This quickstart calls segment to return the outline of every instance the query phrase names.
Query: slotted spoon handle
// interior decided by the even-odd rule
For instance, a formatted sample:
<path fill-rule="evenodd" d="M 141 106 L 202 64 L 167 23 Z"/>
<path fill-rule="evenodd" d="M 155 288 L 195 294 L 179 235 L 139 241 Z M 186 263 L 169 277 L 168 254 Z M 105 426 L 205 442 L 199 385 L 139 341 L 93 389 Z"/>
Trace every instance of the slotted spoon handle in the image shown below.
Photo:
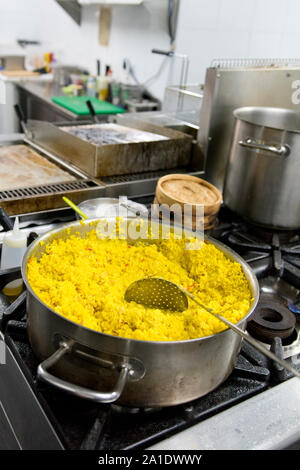
<path fill-rule="evenodd" d="M 300 379 L 300 372 L 293 367 L 285 361 L 277 357 L 276 355 L 266 348 L 260 343 L 253 338 L 248 335 L 241 329 L 239 327 L 232 323 L 221 315 L 214 312 L 199 302 L 197 298 L 193 294 L 182 288 L 180 289 L 190 298 L 201 307 L 224 323 L 230 328 L 245 339 L 249 343 L 263 354 L 272 360 L 276 362 Z"/>

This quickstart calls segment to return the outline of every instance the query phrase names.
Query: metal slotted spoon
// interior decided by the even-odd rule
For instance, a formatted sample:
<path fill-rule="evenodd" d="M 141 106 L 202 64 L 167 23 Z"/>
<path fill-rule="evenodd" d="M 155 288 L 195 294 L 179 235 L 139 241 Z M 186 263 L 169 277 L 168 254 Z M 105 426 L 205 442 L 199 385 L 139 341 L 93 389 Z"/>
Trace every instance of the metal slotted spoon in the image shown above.
<path fill-rule="evenodd" d="M 129 285 L 125 293 L 124 297 L 127 302 L 133 301 L 146 307 L 172 311 L 181 312 L 188 308 L 188 301 L 187 296 L 201 307 L 224 323 L 235 332 L 243 338 L 255 348 L 266 356 L 279 364 L 300 379 L 300 372 L 294 368 L 288 363 L 278 357 L 260 343 L 254 339 L 237 326 L 216 312 L 200 303 L 198 299 L 192 294 L 182 287 L 172 282 L 162 278 L 154 277 L 150 277 L 138 280 Z"/>

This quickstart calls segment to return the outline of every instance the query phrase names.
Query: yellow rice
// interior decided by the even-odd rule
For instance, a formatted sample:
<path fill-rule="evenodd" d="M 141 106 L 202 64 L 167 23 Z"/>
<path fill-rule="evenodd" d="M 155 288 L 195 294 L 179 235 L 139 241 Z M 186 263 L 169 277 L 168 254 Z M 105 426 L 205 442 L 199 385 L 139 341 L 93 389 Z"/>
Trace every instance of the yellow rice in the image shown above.
<path fill-rule="evenodd" d="M 204 243 L 200 250 L 186 250 L 186 240 L 173 238 L 149 244 L 142 241 L 131 245 L 125 239 L 99 239 L 95 230 L 91 230 L 83 239 L 79 235 L 70 235 L 66 240 L 56 239 L 44 246 L 45 250 L 39 259 L 33 257 L 29 259 L 27 271 L 28 280 L 35 293 L 46 304 L 58 313 L 76 323 L 103 333 L 140 340 L 161 341 L 176 341 L 197 338 L 217 333 L 226 328 L 224 324 L 191 301 L 186 311 L 177 313 L 147 308 L 134 302 L 128 303 L 124 300 L 125 289 L 134 281 L 149 276 L 159 276 L 181 285 L 197 296 L 202 303 L 225 316 L 229 320 L 236 323 L 248 312 L 251 304 L 251 291 L 240 264 L 231 260 L 212 244 Z"/>

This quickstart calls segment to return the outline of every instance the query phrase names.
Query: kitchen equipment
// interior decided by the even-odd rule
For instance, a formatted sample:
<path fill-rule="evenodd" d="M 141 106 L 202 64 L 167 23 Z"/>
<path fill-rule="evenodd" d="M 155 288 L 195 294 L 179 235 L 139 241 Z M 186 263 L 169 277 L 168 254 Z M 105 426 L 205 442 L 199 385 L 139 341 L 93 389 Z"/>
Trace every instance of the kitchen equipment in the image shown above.
<path fill-rule="evenodd" d="M 52 101 L 57 104 L 80 116 L 85 116 L 90 114 L 87 104 L 87 100 L 91 101 L 92 103 L 96 114 L 113 114 L 124 113 L 124 109 L 116 106 L 108 102 L 99 100 L 99 99 L 88 96 L 58 96 L 52 98 Z"/>
<path fill-rule="evenodd" d="M 14 224 L 10 218 L 2 207 L 0 207 L 0 221 L 1 225 L 5 231 L 9 231 L 13 229 L 14 225 Z"/>
<path fill-rule="evenodd" d="M 95 145 L 102 146 L 106 145 L 131 143 L 140 143 L 158 141 L 167 140 L 167 138 L 159 135 L 148 132 L 142 132 L 138 130 L 118 125 L 114 123 L 101 123 L 97 125 L 92 125 L 84 124 L 86 125 L 66 126 L 61 129 L 80 139 Z"/>
<path fill-rule="evenodd" d="M 224 193 L 224 201 L 228 207 L 255 223 L 272 228 L 283 229 L 300 229 L 300 187 L 299 183 L 300 167 L 299 153 L 300 149 L 300 113 L 289 109 L 266 107 L 244 107 L 233 111 L 236 121 L 227 171 Z"/>
<path fill-rule="evenodd" d="M 86 104 L 89 110 L 90 116 L 91 114 L 92 120 L 93 122 L 97 123 L 97 115 L 95 111 L 94 107 L 91 101 L 87 99 Z"/>
<path fill-rule="evenodd" d="M 102 194 L 103 184 L 94 182 L 83 173 L 75 167 L 58 158 L 52 153 L 48 152 L 18 135 L 4 136 L 2 141 L 0 137 L 0 152 L 3 169 L 0 184 L 0 205 L 10 215 L 53 209 L 62 206 L 62 195 L 70 194 L 76 203 Z"/>
<path fill-rule="evenodd" d="M 27 235 L 21 232 L 19 226 L 19 220 L 17 215 L 15 220 L 14 225 L 12 230 L 5 233 L 3 240 L 1 255 L 1 269 L 7 269 L 13 267 L 20 266 L 22 262 L 23 256 L 26 250 L 27 246 Z"/>
<path fill-rule="evenodd" d="M 93 228 L 89 225 L 78 221 L 63 227 L 68 229 L 68 235 L 61 227 L 37 239 L 31 244 L 23 259 L 22 273 L 28 292 L 27 305 L 28 331 L 31 344 L 37 356 L 45 360 L 38 367 L 39 378 L 75 395 L 106 403 L 115 401 L 119 404 L 135 407 L 154 407 L 174 405 L 192 400 L 203 395 L 214 389 L 230 375 L 241 344 L 241 338 L 229 330 L 210 336 L 187 341 L 169 342 L 157 342 L 133 340 L 99 333 L 74 323 L 59 315 L 40 300 L 32 290 L 28 281 L 26 271 L 28 259 L 33 256 L 39 257 L 49 242 L 54 238 L 62 238 L 79 232 L 83 236 Z M 247 320 L 254 309 L 258 300 L 258 283 L 250 268 L 238 255 L 215 240 L 207 238 L 207 242 L 213 244 L 230 258 L 241 264 L 252 292 L 253 302 L 247 315 L 239 322 L 239 326 L 245 330 Z"/>
<path fill-rule="evenodd" d="M 170 208 L 174 215 L 174 219 L 179 223 L 183 222 L 195 230 L 201 228 L 202 223 L 204 230 L 211 229 L 216 223 L 218 214 L 222 201 L 222 194 L 218 189 L 208 182 L 195 176 L 183 174 L 170 174 L 160 178 L 157 183 L 154 203 L 161 205 L 155 208 L 157 213 L 160 209 L 159 216 L 163 218 L 165 217 L 170 218 Z"/>
<path fill-rule="evenodd" d="M 1 176 L 0 189 L 1 191 L 23 187 L 29 187 L 37 184 L 52 184 L 71 181 L 75 180 L 74 176 L 70 174 L 44 157 L 39 154 L 33 149 L 25 145 L 0 146 L 0 168 Z"/>
<path fill-rule="evenodd" d="M 61 198 L 76 212 L 79 214 L 82 219 L 87 219 L 88 217 L 70 200 L 66 197 Z"/>
<path fill-rule="evenodd" d="M 28 120 L 25 124 L 26 130 L 26 137 L 20 134 L 8 135 L 0 135 L 0 151 L 3 146 L 9 146 L 24 145 L 36 152 L 47 160 L 54 163 L 57 167 L 62 169 L 75 178 L 73 181 L 51 184 L 39 184 L 39 180 L 35 180 L 33 185 L 24 187 L 24 182 L 20 183 L 16 191 L 11 187 L 6 190 L 0 191 L 0 204 L 6 211 L 10 215 L 34 212 L 52 211 L 62 207 L 62 196 L 69 196 L 76 205 L 83 201 L 95 198 L 109 197 L 118 198 L 120 194 L 127 195 L 129 199 L 142 195 L 146 196 L 151 195 L 152 200 L 158 178 L 167 173 L 167 170 L 148 171 L 119 176 L 112 176 L 95 180 L 88 175 L 73 164 L 68 162 L 53 151 L 48 150 L 40 144 L 33 142 L 31 130 L 27 128 Z M 173 172 L 180 171 L 191 171 L 188 167 L 180 169 L 174 169 Z M 79 150 L 74 147 L 74 154 Z M 193 172 L 196 176 L 201 173 Z M 64 142 L 60 142 L 60 152 L 61 146 Z M 44 134 L 42 140 L 46 140 Z M 54 144 L 50 140 L 49 145 Z"/>
<path fill-rule="evenodd" d="M 221 190 L 223 190 L 227 165 L 229 156 L 234 123 L 233 111 L 238 108 L 248 106 L 266 107 L 265 106 L 297 110 L 299 109 L 298 101 L 292 99 L 293 94 L 297 92 L 297 87 L 300 69 L 300 59 L 216 59 L 206 71 L 204 91 L 200 115 L 200 125 L 197 138 L 199 148 L 205 159 L 205 178 Z"/>
<path fill-rule="evenodd" d="M 169 205 L 176 203 L 178 203 L 183 206 L 185 204 L 190 204 L 196 207 L 198 205 L 205 205 L 205 214 L 215 214 L 219 211 L 222 200 L 222 195 L 218 189 L 213 186 L 213 185 L 202 179 L 191 175 L 181 174 L 171 174 L 161 177 L 158 181 L 156 191 L 156 196 L 161 203 L 165 203 Z"/>
<path fill-rule="evenodd" d="M 165 449 L 201 449 L 209 447 L 235 449 L 284 449 L 291 446 L 299 446 L 300 401 L 298 378 L 292 378 L 290 373 L 268 359 L 244 340 L 232 373 L 224 382 L 208 394 L 193 401 L 167 408 L 143 410 L 122 407 L 115 405 L 95 406 L 94 402 L 73 397 L 49 384 L 36 382 L 36 372 L 39 362 L 29 342 L 26 324 L 25 291 L 12 306 L 7 302 L 4 317 L 0 323 L 0 339 L 5 335 L 6 353 L 6 364 L 0 366 L 0 400 L 6 413 L 3 419 L 0 437 L 0 448 L 49 449 L 139 450 L 148 448 Z M 262 291 L 255 311 L 260 310 L 262 315 L 271 308 L 275 316 L 281 315 L 276 306 L 288 301 L 280 298 L 281 294 L 299 306 L 300 264 L 297 233 L 265 230 L 246 222 L 223 205 L 218 215 L 219 223 L 212 231 L 212 236 L 242 255 L 259 279 L 260 287 L 265 289 L 266 282 L 271 274 L 281 278 L 279 292 L 276 283 L 272 283 L 272 304 Z M 33 230 L 39 235 L 75 218 L 73 210 L 66 208 L 20 215 L 20 225 L 27 234 Z M 148 181 L 132 182 L 100 188 L 104 195 L 113 195 L 117 198 L 121 190 L 127 197 L 150 207 L 153 200 L 156 182 L 149 192 Z M 289 338 L 274 338 L 266 344 L 277 355 L 284 358 L 300 370 L 298 355 L 300 351 L 299 330 L 299 320 Z M 21 274 L 17 267 L 7 271 L 0 271 L 0 287 Z M 278 330 L 278 322 L 268 322 Z M 246 329 L 252 321 L 256 315 L 252 315 Z M 281 242 L 275 241 L 279 235 Z"/>
<path fill-rule="evenodd" d="M 27 235 L 20 230 L 19 224 L 19 220 L 18 215 L 15 219 L 13 229 L 9 231 L 5 232 L 2 243 L 1 258 L 0 269 L 4 271 L 8 269 L 21 266 L 23 257 L 25 252 L 27 248 Z M 12 300 L 18 297 L 21 293 L 23 289 L 23 281 L 21 277 L 12 281 L 7 284 L 3 287 L 3 292 L 6 296 Z"/>
<path fill-rule="evenodd" d="M 146 99 L 139 100 L 135 99 L 130 99 L 132 100 L 126 100 L 125 104 L 128 111 L 128 113 L 133 113 L 150 112 L 150 111 L 158 109 L 159 106 L 157 102 Z"/>
<path fill-rule="evenodd" d="M 25 131 L 26 133 L 26 118 L 24 114 L 22 109 L 19 104 L 15 104 L 14 107 L 14 109 L 19 120 L 20 125 L 24 133 Z"/>
<path fill-rule="evenodd" d="M 135 84 L 125 83 L 121 83 L 120 86 L 120 101 L 123 107 L 127 106 L 128 102 L 135 100 L 138 102 L 141 102 L 143 98 L 143 87 L 139 85 Z"/>
<path fill-rule="evenodd" d="M 126 215 L 127 218 L 139 216 L 148 217 L 148 211 L 146 206 L 133 201 L 129 200 L 125 197 L 120 196 L 119 198 L 113 198 L 105 197 L 92 199 L 81 202 L 78 207 L 86 215 L 88 219 L 93 219 L 103 217 L 120 216 L 120 206 L 129 211 Z"/>
<path fill-rule="evenodd" d="M 136 123 L 134 128 L 128 126 L 127 130 L 129 141 L 102 145 L 96 144 L 72 135 L 71 131 L 77 133 L 85 126 L 71 126 L 70 132 L 66 131 L 69 125 L 59 127 L 51 123 L 35 120 L 27 120 L 27 132 L 32 135 L 32 142 L 42 147 L 46 150 L 75 165 L 90 175 L 96 177 L 123 175 L 182 167 L 186 167 L 190 163 L 192 144 L 192 138 L 183 133 L 142 122 Z M 143 141 L 130 141 L 130 135 L 145 134 Z M 101 131 L 102 124 L 95 124 L 88 127 L 97 133 L 97 125 Z M 150 134 L 155 134 L 154 140 L 149 139 Z M 110 124 L 111 128 L 119 128 Z M 85 128 L 84 132 L 89 129 Z"/>
<path fill-rule="evenodd" d="M 21 232 L 19 228 L 19 220 L 18 215 L 15 219 L 14 224 L 10 217 L 6 213 L 4 209 L 0 206 L 0 223 L 4 230 L 4 235 L 2 239 L 0 270 L 3 272 L 13 267 L 20 267 L 22 263 L 22 259 L 27 247 L 27 234 Z M 9 300 L 11 302 L 19 296 L 23 289 L 23 281 L 21 276 L 12 280 L 5 285 L 2 286 L 2 292 Z M 0 303 L 2 305 L 2 300 L 1 298 Z"/>
<path fill-rule="evenodd" d="M 126 214 L 126 217 L 134 216 L 134 217 L 142 215 L 147 218 L 148 212 L 147 207 L 129 200 L 125 197 L 120 196 L 119 199 L 115 198 L 98 198 L 90 200 L 84 201 L 80 204 L 80 207 L 78 207 L 71 201 L 65 197 L 62 198 L 81 218 L 86 219 L 92 219 L 100 217 L 112 217 L 113 212 L 116 217 L 121 215 L 119 210 L 120 206 L 121 206 L 129 211 L 129 214 Z M 79 208 L 81 207 L 87 212 L 85 213 Z"/>
<path fill-rule="evenodd" d="M 70 82 L 70 78 L 71 74 L 85 75 L 89 75 L 89 71 L 81 67 L 76 66 L 64 65 L 60 65 L 56 63 L 53 64 L 51 64 L 53 77 L 53 81 L 59 85 L 60 86 L 64 86 L 69 84 Z"/>
<path fill-rule="evenodd" d="M 150 277 L 138 280 L 129 285 L 125 293 L 124 297 L 127 302 L 133 301 L 147 307 L 180 312 L 185 311 L 188 307 L 188 297 L 208 312 L 217 318 L 262 353 L 292 373 L 300 379 L 300 373 L 288 363 L 279 358 L 242 330 L 223 316 L 204 306 L 196 297 L 181 286 L 162 278 L 152 277 Z"/>
<path fill-rule="evenodd" d="M 179 121 L 183 121 L 198 126 L 200 121 L 200 113 L 203 97 L 203 85 L 197 84 L 187 84 L 183 86 L 177 85 L 179 86 L 171 85 L 165 88 L 162 110 L 163 112 L 171 116 Z"/>
<path fill-rule="evenodd" d="M 198 144 L 197 139 L 197 134 L 199 126 L 186 121 L 177 119 L 173 114 L 164 113 L 161 111 L 147 111 L 149 112 L 127 113 L 116 116 L 116 121 L 118 124 L 132 127 L 141 123 L 153 125 L 171 129 L 190 135 L 192 139 L 191 155 L 189 164 L 190 172 L 196 172 L 199 176 L 201 171 L 204 176 L 204 157 Z"/>

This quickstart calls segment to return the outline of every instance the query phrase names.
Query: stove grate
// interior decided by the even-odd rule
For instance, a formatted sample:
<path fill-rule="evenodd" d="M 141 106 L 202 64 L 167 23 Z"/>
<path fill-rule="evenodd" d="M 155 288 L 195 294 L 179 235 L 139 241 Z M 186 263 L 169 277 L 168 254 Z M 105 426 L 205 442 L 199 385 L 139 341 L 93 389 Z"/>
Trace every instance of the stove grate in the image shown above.
<path fill-rule="evenodd" d="M 147 172 L 143 172 L 134 174 L 126 175 L 120 175 L 105 177 L 101 177 L 101 181 L 108 184 L 113 184 L 131 182 L 144 180 L 151 179 L 157 179 L 169 173 L 169 170 L 161 170 L 159 171 Z M 187 171 L 183 168 L 175 168 L 177 169 L 172 169 L 172 173 L 173 173 L 179 174 Z"/>
<path fill-rule="evenodd" d="M 32 197 L 41 195 L 45 195 L 61 193 L 68 191 L 88 189 L 89 188 L 98 186 L 96 183 L 90 180 L 77 180 L 68 182 L 45 185 L 36 186 L 32 187 L 22 188 L 0 191 L 0 201 L 6 201 L 14 199 L 18 199 L 26 197 Z"/>

